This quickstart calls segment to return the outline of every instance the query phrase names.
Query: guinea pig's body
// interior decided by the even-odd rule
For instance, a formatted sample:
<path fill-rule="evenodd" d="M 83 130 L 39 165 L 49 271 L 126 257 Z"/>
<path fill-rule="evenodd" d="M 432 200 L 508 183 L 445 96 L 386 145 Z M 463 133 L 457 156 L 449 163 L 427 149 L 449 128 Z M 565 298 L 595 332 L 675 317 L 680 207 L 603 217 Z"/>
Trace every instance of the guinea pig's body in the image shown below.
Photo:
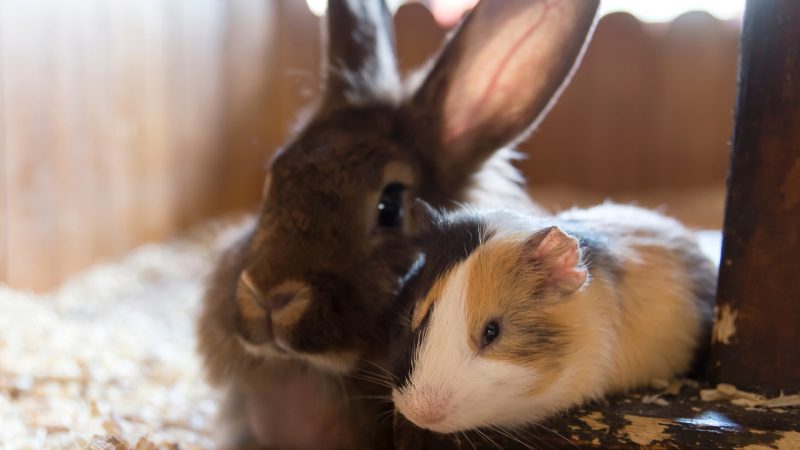
<path fill-rule="evenodd" d="M 432 220 L 426 263 L 404 294 L 415 298 L 410 327 L 398 341 L 397 385 L 392 393 L 398 410 L 416 425 L 439 432 L 452 432 L 485 426 L 517 426 L 543 419 L 550 414 L 613 391 L 621 391 L 687 371 L 709 328 L 716 282 L 716 267 L 701 251 L 690 231 L 674 220 L 636 207 L 607 204 L 589 209 L 569 211 L 550 218 L 528 218 L 506 211 L 462 213 Z"/>

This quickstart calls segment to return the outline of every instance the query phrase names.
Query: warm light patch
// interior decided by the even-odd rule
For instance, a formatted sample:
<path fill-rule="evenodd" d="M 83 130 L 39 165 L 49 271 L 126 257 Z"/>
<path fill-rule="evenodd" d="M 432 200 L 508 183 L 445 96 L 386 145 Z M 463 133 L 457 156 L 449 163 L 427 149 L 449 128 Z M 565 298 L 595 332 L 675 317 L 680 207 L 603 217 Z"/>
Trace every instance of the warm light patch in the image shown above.
<path fill-rule="evenodd" d="M 327 6 L 328 0 L 306 0 L 309 10 L 314 14 L 318 16 L 322 16 L 326 14 L 327 10 Z"/>
<path fill-rule="evenodd" d="M 723 20 L 741 19 L 744 11 L 745 0 L 678 0 L 647 2 L 639 0 L 603 0 L 600 5 L 600 13 L 603 15 L 614 12 L 627 12 L 646 22 L 668 22 L 685 13 L 692 11 L 703 11 Z"/>
<path fill-rule="evenodd" d="M 723 20 L 732 20 L 742 18 L 745 0 L 678 0 L 651 2 L 645 2 L 641 0 L 603 0 L 600 6 L 600 15 L 616 12 L 627 12 L 646 22 L 668 22 L 685 13 L 692 11 L 703 11 Z M 457 23 L 464 13 L 476 5 L 479 0 L 431 0 L 430 5 L 433 15 L 441 25 L 449 27 Z M 306 0 L 309 8 L 315 15 L 320 16 L 325 15 L 327 8 L 327 0 Z M 388 1 L 390 8 L 395 9 L 405 1 L 399 0 Z"/>

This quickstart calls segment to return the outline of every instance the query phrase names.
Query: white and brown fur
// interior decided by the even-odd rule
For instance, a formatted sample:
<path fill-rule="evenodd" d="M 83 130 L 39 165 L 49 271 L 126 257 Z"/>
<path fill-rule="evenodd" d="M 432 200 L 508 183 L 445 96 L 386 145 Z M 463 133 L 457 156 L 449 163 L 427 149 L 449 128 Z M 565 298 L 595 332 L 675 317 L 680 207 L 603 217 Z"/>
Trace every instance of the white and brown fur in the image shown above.
<path fill-rule="evenodd" d="M 707 343 L 716 281 L 716 266 L 702 253 L 692 233 L 675 220 L 645 209 L 608 203 L 590 209 L 574 209 L 550 218 L 532 218 L 501 210 L 489 212 L 464 211 L 443 217 L 432 211 L 417 214 L 430 224 L 425 240 L 427 262 L 407 287 L 410 325 L 395 338 L 396 353 L 394 401 L 398 410 L 417 426 L 445 433 L 491 426 L 518 427 L 585 401 L 687 372 L 698 350 Z M 484 347 L 480 341 L 484 329 L 489 321 L 496 321 L 500 328 L 499 337 Z"/>
<path fill-rule="evenodd" d="M 229 391 L 230 406 L 222 415 L 231 430 L 227 442 L 282 448 L 346 448 L 383 448 L 390 434 L 376 418 L 392 405 L 367 399 L 390 393 L 387 385 L 364 383 L 365 372 L 386 364 L 388 325 L 396 320 L 393 302 L 409 269 L 417 258 L 410 221 L 404 216 L 394 228 L 383 228 L 377 224 L 379 198 L 391 185 L 402 187 L 402 211 L 408 210 L 412 198 L 420 197 L 443 209 L 463 201 L 495 202 L 536 211 L 521 186 L 521 178 L 508 161 L 514 153 L 507 148 L 526 135 L 544 115 L 565 84 L 582 53 L 595 19 L 598 0 L 483 0 L 454 32 L 414 85 L 403 83 L 397 73 L 390 14 L 382 0 L 330 0 L 328 10 L 329 43 L 323 95 L 308 119 L 270 163 L 262 206 L 254 227 L 224 255 L 208 285 L 199 324 L 199 349 L 212 383 Z"/>

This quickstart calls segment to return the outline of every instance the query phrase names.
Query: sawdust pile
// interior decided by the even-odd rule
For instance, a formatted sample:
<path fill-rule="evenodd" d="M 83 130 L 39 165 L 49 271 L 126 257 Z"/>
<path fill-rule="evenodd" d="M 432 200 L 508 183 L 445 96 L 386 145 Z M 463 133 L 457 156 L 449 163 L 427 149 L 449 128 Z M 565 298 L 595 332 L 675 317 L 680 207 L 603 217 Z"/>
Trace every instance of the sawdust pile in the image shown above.
<path fill-rule="evenodd" d="M 239 235 L 245 225 L 244 220 L 202 226 L 182 238 L 162 244 L 141 247 L 116 264 L 99 267 L 82 274 L 52 293 L 37 295 L 15 291 L 0 285 L 0 448 L 10 449 L 85 448 L 101 449 L 208 448 L 212 446 L 210 431 L 216 408 L 215 396 L 204 383 L 194 348 L 194 324 L 204 277 L 221 249 Z"/>

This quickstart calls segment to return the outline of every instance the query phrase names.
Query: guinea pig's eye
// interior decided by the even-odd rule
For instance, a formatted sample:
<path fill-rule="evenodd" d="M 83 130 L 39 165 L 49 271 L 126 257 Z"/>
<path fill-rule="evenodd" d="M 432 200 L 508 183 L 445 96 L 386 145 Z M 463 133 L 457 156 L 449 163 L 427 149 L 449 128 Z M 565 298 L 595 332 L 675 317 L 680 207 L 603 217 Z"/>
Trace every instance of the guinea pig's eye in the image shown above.
<path fill-rule="evenodd" d="M 487 323 L 484 329 L 483 334 L 481 340 L 481 349 L 487 346 L 497 339 L 500 333 L 500 327 L 497 321 L 494 320 Z"/>
<path fill-rule="evenodd" d="M 403 212 L 403 193 L 405 189 L 404 184 L 394 182 L 387 185 L 384 189 L 377 204 L 378 216 L 377 222 L 379 227 L 388 228 L 396 228 L 402 224 Z"/>

